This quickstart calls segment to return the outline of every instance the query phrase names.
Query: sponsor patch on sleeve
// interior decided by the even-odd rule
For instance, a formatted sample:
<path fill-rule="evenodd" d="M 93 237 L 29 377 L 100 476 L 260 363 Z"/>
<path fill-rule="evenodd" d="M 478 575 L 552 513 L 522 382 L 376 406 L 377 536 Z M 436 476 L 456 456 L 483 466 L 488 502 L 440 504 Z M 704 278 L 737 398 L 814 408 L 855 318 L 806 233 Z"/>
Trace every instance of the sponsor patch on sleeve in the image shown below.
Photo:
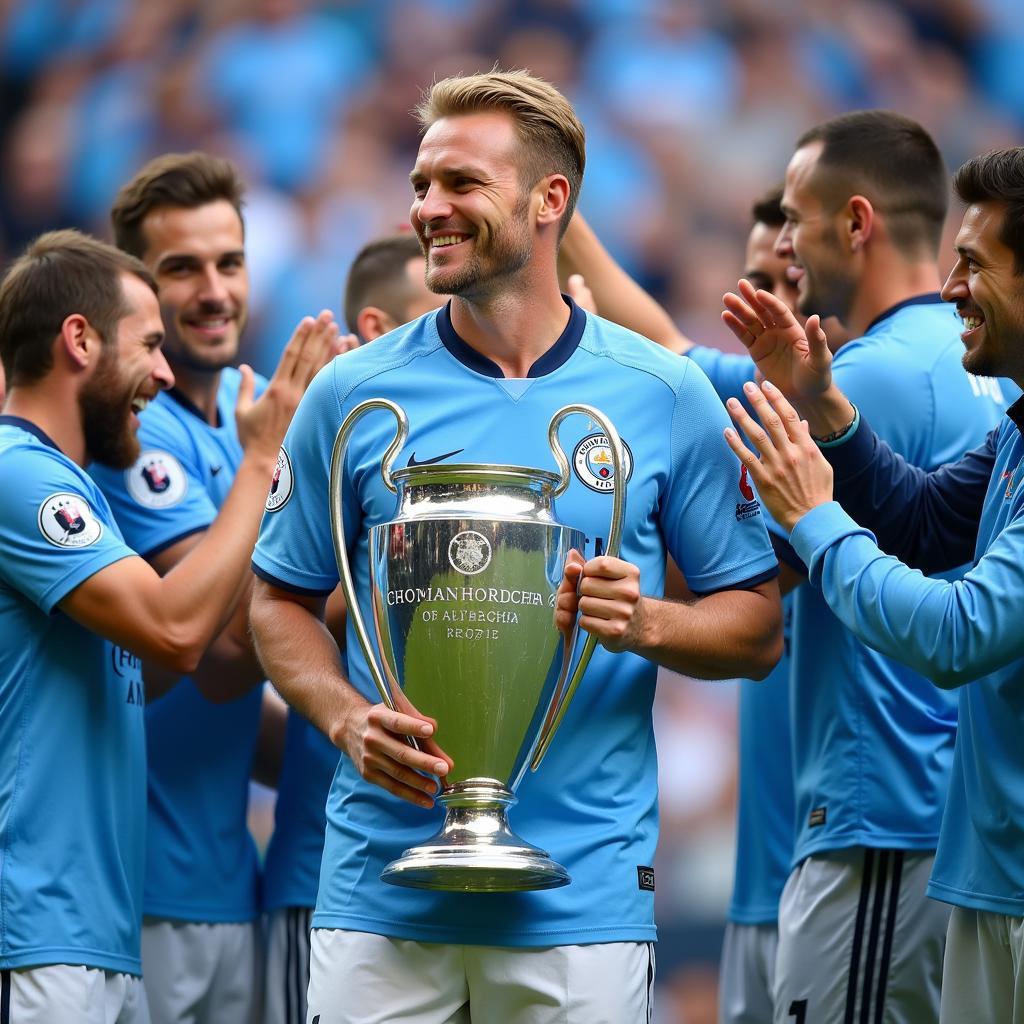
<path fill-rule="evenodd" d="M 90 546 L 99 540 L 103 532 L 103 524 L 96 518 L 89 505 L 80 495 L 61 491 L 50 496 L 39 506 L 38 523 L 40 531 L 49 543 L 62 548 L 80 548 Z"/>
<path fill-rule="evenodd" d="M 752 486 L 748 478 L 748 466 L 742 465 L 739 483 L 739 490 L 744 500 L 737 503 L 735 517 L 738 522 L 761 514 L 761 509 Z"/>
<path fill-rule="evenodd" d="M 188 490 L 188 479 L 184 469 L 178 459 L 167 451 L 150 449 L 142 452 L 133 466 L 125 472 L 125 485 L 133 500 L 144 507 L 159 509 L 171 507 L 181 502 Z"/>
<path fill-rule="evenodd" d="M 275 512 L 281 509 L 287 502 L 291 496 L 293 489 L 293 477 L 291 463 L 286 451 L 283 446 L 279 452 L 277 463 L 266 501 L 265 508 L 267 512 Z"/>

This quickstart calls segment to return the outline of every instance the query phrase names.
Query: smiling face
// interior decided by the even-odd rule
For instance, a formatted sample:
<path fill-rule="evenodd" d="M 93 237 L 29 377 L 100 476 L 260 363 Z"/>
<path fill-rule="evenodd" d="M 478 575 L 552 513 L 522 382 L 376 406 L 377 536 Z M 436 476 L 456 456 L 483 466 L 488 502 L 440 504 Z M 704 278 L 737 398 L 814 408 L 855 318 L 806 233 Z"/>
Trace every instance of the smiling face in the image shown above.
<path fill-rule="evenodd" d="M 782 205 L 787 221 L 777 239 L 776 252 L 781 256 L 791 255 L 797 269 L 790 275 L 798 290 L 798 309 L 804 315 L 837 316 L 841 321 L 849 312 L 856 289 L 856 280 L 847 250 L 842 246 L 839 232 L 840 212 L 826 205 L 816 171 L 823 143 L 815 142 L 797 150 L 787 167 Z"/>
<path fill-rule="evenodd" d="M 957 261 L 942 289 L 942 299 L 955 303 L 966 328 L 960 335 L 966 349 L 963 359 L 964 368 L 975 375 L 1008 376 L 1020 381 L 1024 363 L 1024 276 L 1017 274 L 1014 253 L 999 238 L 1005 212 L 1003 204 L 989 201 L 971 205 L 966 210 L 955 244 Z"/>
<path fill-rule="evenodd" d="M 239 215 L 228 200 L 219 200 L 194 208 L 165 206 L 154 209 L 143 221 L 142 231 L 146 244 L 142 259 L 159 283 L 161 304 L 167 329 L 166 354 L 170 362 L 193 371 L 215 372 L 235 362 L 248 311 L 249 279 L 245 261 L 243 227 Z"/>
<path fill-rule="evenodd" d="M 136 435 L 139 425 L 138 414 L 160 390 L 174 385 L 174 378 L 161 348 L 164 334 L 157 297 L 147 284 L 132 274 L 120 276 L 127 312 L 117 324 L 117 338 L 105 340 L 97 365 L 79 393 L 79 406 L 82 419 L 86 451 L 90 459 L 118 469 L 132 466 L 140 451 Z"/>
<path fill-rule="evenodd" d="M 431 291 L 476 300 L 493 294 L 530 263 L 535 246 L 531 225 L 533 191 L 522 182 L 523 167 L 516 157 L 523 148 L 512 117 L 498 111 L 443 118 L 431 125 L 424 135 L 411 179 L 415 196 L 409 218 L 426 256 L 426 284 Z"/>

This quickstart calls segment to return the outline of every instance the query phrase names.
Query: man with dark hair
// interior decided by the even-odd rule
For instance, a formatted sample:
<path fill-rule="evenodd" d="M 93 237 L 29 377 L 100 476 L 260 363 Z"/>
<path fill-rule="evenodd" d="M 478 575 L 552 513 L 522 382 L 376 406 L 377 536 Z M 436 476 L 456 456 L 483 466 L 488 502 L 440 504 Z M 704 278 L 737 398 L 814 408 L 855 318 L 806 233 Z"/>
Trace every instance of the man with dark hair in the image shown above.
<path fill-rule="evenodd" d="M 135 258 L 75 231 L 43 235 L 13 264 L 0 286 L 0 352 L 10 386 L 0 425 L 0 578 L 0 751 L 0 863 L 3 867 L 0 907 L 0 1005 L 5 1019 L 30 1024 L 145 1024 L 149 1017 L 139 976 L 145 820 L 144 676 L 158 666 L 172 673 L 191 672 L 237 602 L 258 524 L 258 509 L 273 473 L 276 448 L 308 379 L 323 360 L 313 345 L 295 343 L 266 397 L 254 405 L 250 370 L 236 407 L 244 453 L 227 505 L 231 517 L 211 530 L 165 579 L 127 545 L 102 493 L 82 467 L 100 457 L 122 472 L 138 457 L 138 415 L 174 379 L 161 350 L 163 331 L 153 277 Z"/>
<path fill-rule="evenodd" d="M 428 290 L 424 282 L 424 262 L 422 250 L 416 236 L 410 232 L 377 239 L 362 247 L 350 267 L 344 292 L 344 316 L 349 329 L 357 335 L 361 344 L 365 344 L 403 324 L 439 307 L 443 302 L 435 293 Z"/>
<path fill-rule="evenodd" d="M 780 901 L 775 1020 L 797 1013 L 825 1021 L 861 1014 L 900 1021 L 936 1019 L 948 910 L 925 897 L 951 768 L 956 727 L 956 702 L 922 675 L 860 642 L 829 609 L 816 588 L 800 587 L 795 597 L 792 708 L 797 830 L 793 871 Z M 979 443 L 1000 417 L 1005 401 L 997 381 L 971 379 L 961 371 L 959 331 L 953 308 L 940 300 L 936 245 L 946 205 L 942 161 L 924 130 L 905 118 L 882 110 L 843 115 L 806 133 L 789 164 L 782 203 L 787 219 L 778 244 L 791 247 L 798 267 L 799 309 L 805 314 L 835 315 L 854 337 L 835 352 L 834 376 L 890 444 L 927 471 Z M 795 571 L 806 569 L 782 536 L 776 549 Z M 728 311 L 726 320 L 741 336 L 746 328 Z M 727 308 L 745 300 L 730 295 Z M 754 294 L 744 281 L 742 296 Z"/>
<path fill-rule="evenodd" d="M 151 699 L 145 714 L 149 760 L 146 874 L 142 944 L 146 989 L 154 1024 L 252 1022 L 261 1002 L 258 855 L 247 825 L 248 785 L 260 720 L 263 675 L 252 651 L 246 622 L 250 578 L 241 589 L 235 610 L 191 677 L 181 680 L 160 700 Z M 167 333 L 165 351 L 177 383 L 146 410 L 138 433 L 144 450 L 128 472 L 93 469 L 126 538 L 162 575 L 171 572 L 220 520 L 235 513 L 224 505 L 242 455 L 233 410 L 243 390 L 262 392 L 267 383 L 234 369 L 247 316 L 249 288 L 241 213 L 244 185 L 233 163 L 204 153 L 162 155 L 145 166 L 117 195 L 111 211 L 115 240 L 142 260 L 157 280 Z M 331 353 L 337 341 L 337 326 L 326 310 L 315 321 L 305 317 L 294 334 Z M 270 502 L 282 471 L 279 465 L 270 486 Z M 167 685 L 150 676 L 147 686 Z"/>
<path fill-rule="evenodd" d="M 648 1020 L 653 972 L 653 856 L 657 797 L 651 714 L 656 661 L 708 678 L 767 674 L 782 648 L 774 563 L 755 503 L 740 517 L 737 475 L 721 475 L 721 448 L 709 445 L 725 415 L 700 369 L 583 310 L 558 292 L 557 247 L 583 171 L 583 129 L 564 96 L 527 72 L 495 73 L 438 81 L 425 104 L 424 133 L 411 179 L 414 196 L 410 217 L 425 252 L 427 286 L 453 296 L 448 305 L 346 356 L 320 375 L 284 445 L 295 482 L 288 499 L 267 515 L 253 562 L 259 576 L 250 613 L 263 664 L 284 696 L 343 749 L 327 806 L 328 824 L 313 935 L 308 1014 L 322 1024 L 405 1018 L 425 1022 L 518 1020 L 576 1022 Z M 545 424 L 566 401 L 590 401 L 624 429 L 632 464 L 621 560 L 602 555 L 613 479 L 597 477 L 580 456 L 558 512 L 590 537 L 580 585 L 580 624 L 602 642 L 542 766 L 518 788 L 517 827 L 567 867 L 573 884 L 544 891 L 468 894 L 394 888 L 378 878 L 388 861 L 433 833 L 432 796 L 453 762 L 441 751 L 450 723 L 434 723 L 415 713 L 394 713 L 380 702 L 352 634 L 348 646 L 348 679 L 339 670 L 337 649 L 319 622 L 323 598 L 339 578 L 330 539 L 321 528 L 329 501 L 326 456 L 342 417 L 371 393 L 396 400 L 409 412 L 408 458 L 490 462 L 550 466 Z M 391 420 L 367 418 L 349 448 L 343 493 L 353 546 L 365 545 L 368 527 L 390 519 L 394 505 L 376 469 Z M 666 549 L 679 560 L 697 597 L 685 604 L 661 601 Z M 567 628 L 576 608 L 576 568 L 570 568 L 559 594 L 558 623 Z M 610 443 L 582 422 L 567 421 L 561 437 L 579 448 Z M 357 593 L 369 601 L 368 560 L 353 557 Z"/>
<path fill-rule="evenodd" d="M 854 406 L 832 380 L 825 337 L 812 318 L 803 332 L 770 297 L 759 293 L 736 309 L 745 339 L 764 374 L 778 386 L 749 393 L 766 430 L 759 429 L 739 407 L 731 410 L 762 457 L 760 462 L 732 436 L 730 443 L 755 479 L 834 613 L 866 643 L 909 665 L 943 689 L 958 690 L 959 722 L 951 780 L 928 893 L 953 907 L 947 937 L 940 1017 L 942 1024 L 1000 1024 L 1024 1020 L 1024 863 L 1021 858 L 1024 703 L 1024 490 L 1024 404 L 1019 398 L 979 448 L 929 474 L 907 463 L 870 429 L 863 409 Z M 1003 374 L 1024 385 L 1024 147 L 974 157 L 958 170 L 953 185 L 967 208 L 956 241 L 957 261 L 942 290 L 963 319 L 964 368 L 973 373 Z M 926 578 L 897 560 L 929 573 L 972 560 L 974 568 L 958 582 Z M 811 436 L 835 435 L 837 440 L 819 451 Z M 799 414 L 781 397 L 780 388 L 797 404 Z"/>

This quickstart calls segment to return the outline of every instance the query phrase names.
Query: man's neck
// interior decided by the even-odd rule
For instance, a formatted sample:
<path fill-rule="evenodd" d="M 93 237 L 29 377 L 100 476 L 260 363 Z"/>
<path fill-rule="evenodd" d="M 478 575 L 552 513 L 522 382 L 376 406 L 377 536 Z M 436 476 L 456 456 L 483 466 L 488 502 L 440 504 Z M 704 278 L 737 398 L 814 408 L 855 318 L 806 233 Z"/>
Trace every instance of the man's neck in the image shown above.
<path fill-rule="evenodd" d="M 507 378 L 525 378 L 536 361 L 555 344 L 567 325 L 570 311 L 561 295 L 556 277 L 552 274 L 542 283 L 520 284 L 499 294 L 481 299 L 454 298 L 451 307 L 452 326 L 458 335 L 471 347 L 493 361 Z"/>
<path fill-rule="evenodd" d="M 221 377 L 221 371 L 197 370 L 169 361 L 175 378 L 175 390 L 181 394 L 194 406 L 209 425 L 217 427 L 218 421 L 217 398 Z"/>
<path fill-rule="evenodd" d="M 45 390 L 38 386 L 26 388 L 12 388 L 8 393 L 2 415 L 18 417 L 30 422 L 48 436 L 65 455 L 80 466 L 85 466 L 88 460 L 86 451 L 84 431 L 75 391 L 52 387 Z M 67 414 L 69 409 L 74 410 L 72 415 Z"/>
<path fill-rule="evenodd" d="M 910 263 L 898 256 L 887 260 L 877 261 L 867 269 L 855 296 L 849 312 L 842 320 L 851 337 L 861 337 L 877 318 L 893 307 L 912 298 L 940 291 L 941 279 L 937 264 L 933 261 Z"/>

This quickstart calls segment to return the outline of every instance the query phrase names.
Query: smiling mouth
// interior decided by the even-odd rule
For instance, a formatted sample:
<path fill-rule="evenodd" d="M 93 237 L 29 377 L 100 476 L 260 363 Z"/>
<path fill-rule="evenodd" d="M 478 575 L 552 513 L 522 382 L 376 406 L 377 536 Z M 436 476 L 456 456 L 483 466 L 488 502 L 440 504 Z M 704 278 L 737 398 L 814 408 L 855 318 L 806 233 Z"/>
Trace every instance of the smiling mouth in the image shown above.
<path fill-rule="evenodd" d="M 970 332 L 975 330 L 984 324 L 984 318 L 977 314 L 961 314 L 961 318 L 965 328 L 965 333 Z"/>
<path fill-rule="evenodd" d="M 450 234 L 446 235 L 440 235 L 434 236 L 429 239 L 431 250 L 446 248 L 460 243 L 467 240 L 471 236 L 465 235 Z"/>

